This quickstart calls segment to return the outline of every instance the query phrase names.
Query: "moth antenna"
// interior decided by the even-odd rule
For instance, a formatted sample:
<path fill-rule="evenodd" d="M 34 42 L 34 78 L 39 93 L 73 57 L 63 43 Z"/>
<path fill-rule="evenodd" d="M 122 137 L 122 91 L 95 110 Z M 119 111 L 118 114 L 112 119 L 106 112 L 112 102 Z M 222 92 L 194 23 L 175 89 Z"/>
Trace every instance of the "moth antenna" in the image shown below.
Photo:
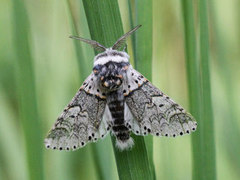
<path fill-rule="evenodd" d="M 139 25 L 137 26 L 130 31 L 128 32 L 118 39 L 112 47 L 113 50 L 116 50 L 120 48 L 121 46 L 122 48 L 123 43 L 124 45 L 126 41 L 129 36 L 142 26 L 143 25 Z"/>
<path fill-rule="evenodd" d="M 89 44 L 95 49 L 102 52 L 106 51 L 107 48 L 102 45 L 96 41 L 92 40 L 89 40 L 81 37 L 75 36 L 69 36 L 69 38 L 70 38 L 82 41 L 88 44 Z"/>

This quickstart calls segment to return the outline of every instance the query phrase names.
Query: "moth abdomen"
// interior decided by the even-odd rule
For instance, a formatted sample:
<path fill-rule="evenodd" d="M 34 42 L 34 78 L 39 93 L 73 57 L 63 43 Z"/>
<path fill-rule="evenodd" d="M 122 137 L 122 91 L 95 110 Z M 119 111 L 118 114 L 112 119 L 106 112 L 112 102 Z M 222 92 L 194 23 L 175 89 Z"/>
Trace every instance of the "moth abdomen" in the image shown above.
<path fill-rule="evenodd" d="M 129 132 L 121 132 L 116 135 L 117 139 L 118 140 L 124 142 L 126 142 L 130 137 L 130 136 Z"/>
<path fill-rule="evenodd" d="M 120 124 L 122 125 L 116 125 L 116 124 L 112 127 L 113 131 L 118 132 L 120 132 L 129 131 L 128 127 L 125 127 L 127 126 Z"/>
<path fill-rule="evenodd" d="M 130 136 L 130 131 L 128 127 L 126 125 L 125 127 L 124 110 L 124 96 L 121 88 L 119 90 L 109 93 L 108 96 L 107 100 L 109 109 L 112 117 L 112 124 L 113 122 L 112 131 L 113 133 L 116 138 L 116 146 L 121 150 L 127 149 L 133 146 L 133 141 L 131 137 Z"/>
<path fill-rule="evenodd" d="M 112 116 L 114 120 L 114 124 L 117 125 L 122 125 L 124 123 L 124 119 L 121 117 L 117 118 L 119 117 L 115 116 L 112 115 Z"/>

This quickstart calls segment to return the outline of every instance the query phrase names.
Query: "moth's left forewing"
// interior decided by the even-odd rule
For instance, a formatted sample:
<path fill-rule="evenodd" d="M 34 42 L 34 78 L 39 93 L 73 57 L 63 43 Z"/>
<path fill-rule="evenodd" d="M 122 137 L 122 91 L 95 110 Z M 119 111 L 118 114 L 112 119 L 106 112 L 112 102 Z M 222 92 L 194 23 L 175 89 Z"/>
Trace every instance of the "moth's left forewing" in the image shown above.
<path fill-rule="evenodd" d="M 45 144 L 47 148 L 62 150 L 75 150 L 84 146 L 89 142 L 94 142 L 103 137 L 109 132 L 109 123 L 102 118 L 106 110 L 106 100 L 103 98 L 101 98 L 103 93 L 97 91 L 95 83 L 92 75 L 90 75 L 85 81 L 82 86 L 71 101 L 64 110 L 58 118 L 50 131 L 47 136 L 45 140 Z M 91 94 L 94 92 L 98 93 L 101 95 Z"/>
<path fill-rule="evenodd" d="M 106 99 L 106 93 L 102 91 L 100 87 L 100 83 L 99 83 L 97 78 L 92 72 L 86 79 L 83 83 L 81 87 L 79 88 L 82 89 L 89 94 L 94 95 L 102 99 Z"/>
<path fill-rule="evenodd" d="M 135 120 L 128 120 L 127 122 L 131 127 L 133 132 L 138 135 L 145 135 L 150 134 L 158 136 L 169 136 L 174 137 L 179 135 L 188 134 L 191 132 L 196 130 L 197 124 L 194 118 L 188 113 L 184 109 L 165 94 L 155 87 L 138 72 L 134 69 L 130 69 L 130 76 L 128 76 L 128 87 L 134 87 L 125 94 L 126 104 L 130 112 Z"/>

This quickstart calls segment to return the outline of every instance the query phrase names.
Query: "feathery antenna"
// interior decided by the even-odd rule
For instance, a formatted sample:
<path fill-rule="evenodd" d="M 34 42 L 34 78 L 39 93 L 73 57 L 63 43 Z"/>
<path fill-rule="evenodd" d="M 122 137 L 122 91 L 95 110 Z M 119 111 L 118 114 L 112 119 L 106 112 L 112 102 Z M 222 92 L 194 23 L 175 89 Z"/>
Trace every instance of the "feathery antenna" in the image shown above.
<path fill-rule="evenodd" d="M 84 42 L 91 45 L 93 48 L 99 51 L 104 52 L 107 48 L 102 45 L 96 41 L 92 40 L 85 39 L 80 37 L 74 36 L 69 36 L 69 38 L 76 39 Z"/>
<path fill-rule="evenodd" d="M 113 50 L 120 49 L 118 48 L 122 47 L 123 43 L 124 45 L 128 37 L 142 26 L 143 25 L 139 25 L 137 26 L 133 29 L 125 34 L 116 41 L 116 42 L 112 47 Z"/>
<path fill-rule="evenodd" d="M 69 38 L 76 39 L 84 42 L 91 45 L 93 48 L 99 51 L 103 52 L 107 50 L 107 48 L 102 45 L 98 42 L 93 40 L 89 40 L 81 37 L 75 36 L 69 36 Z M 143 25 L 139 25 L 137 26 L 130 31 L 128 32 L 118 39 L 112 47 L 113 50 L 117 50 L 118 49 L 124 45 L 128 37 Z"/>

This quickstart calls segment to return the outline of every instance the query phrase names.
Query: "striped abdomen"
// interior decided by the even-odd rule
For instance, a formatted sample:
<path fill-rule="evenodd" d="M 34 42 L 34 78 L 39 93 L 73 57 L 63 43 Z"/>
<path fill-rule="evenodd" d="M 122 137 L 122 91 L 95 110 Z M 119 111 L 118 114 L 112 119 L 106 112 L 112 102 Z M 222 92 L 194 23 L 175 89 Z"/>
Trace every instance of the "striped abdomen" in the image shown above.
<path fill-rule="evenodd" d="M 116 136 L 117 140 L 121 141 L 123 143 L 129 139 L 130 137 L 129 133 L 130 134 L 129 130 L 124 124 L 124 97 L 122 91 L 118 90 L 120 91 L 115 91 L 108 94 L 108 106 L 112 116 L 113 120 L 113 125 L 112 130 L 114 135 Z"/>

